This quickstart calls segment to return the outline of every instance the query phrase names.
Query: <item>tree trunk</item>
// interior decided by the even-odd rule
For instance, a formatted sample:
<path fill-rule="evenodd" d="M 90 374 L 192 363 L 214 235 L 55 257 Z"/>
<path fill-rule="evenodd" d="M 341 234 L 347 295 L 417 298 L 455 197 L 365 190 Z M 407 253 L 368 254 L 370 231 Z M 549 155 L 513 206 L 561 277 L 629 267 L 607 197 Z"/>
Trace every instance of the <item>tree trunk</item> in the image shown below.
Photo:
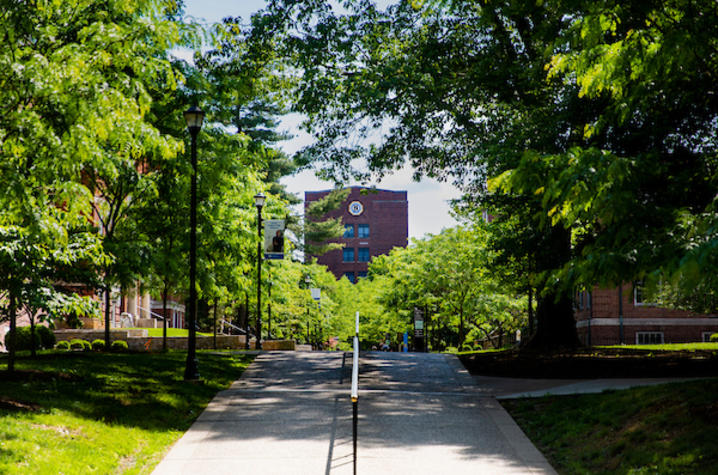
<path fill-rule="evenodd" d="M 529 333 L 528 338 L 533 334 L 535 326 L 534 320 L 533 305 L 533 288 L 529 285 L 528 294 L 528 319 Z"/>
<path fill-rule="evenodd" d="M 8 372 L 13 373 L 15 369 L 15 359 L 17 343 L 16 326 L 16 301 L 15 296 L 11 291 L 9 294 L 9 306 L 10 328 L 10 333 L 8 360 Z"/>
<path fill-rule="evenodd" d="M 110 296 L 111 290 L 109 286 L 106 286 L 105 289 L 105 330 L 104 334 L 105 340 L 105 350 L 109 351 L 111 345 L 110 336 Z"/>
<path fill-rule="evenodd" d="M 167 285 L 165 285 L 163 289 L 162 295 L 163 315 L 163 334 L 162 351 L 166 353 L 168 349 L 167 346 L 167 306 L 168 294 Z"/>
<path fill-rule="evenodd" d="M 580 345 L 576 330 L 573 312 L 573 302 L 569 296 L 560 296 L 556 294 L 549 294 L 538 299 L 536 318 L 537 327 L 536 331 L 527 344 L 525 348 L 537 350 L 555 350 L 563 348 L 575 348 Z"/>
<path fill-rule="evenodd" d="M 576 326 L 573 314 L 573 300 L 570 292 L 561 291 L 550 283 L 544 283 L 543 287 L 549 289 L 545 292 L 538 295 L 535 319 L 537 327 L 535 332 L 530 338 L 525 348 L 532 350 L 545 351 L 576 348 L 580 345 L 576 330 Z M 537 271 L 547 271 L 560 267 L 570 259 L 571 251 L 570 231 L 560 226 L 555 226 L 547 229 L 546 240 L 537 258 Z"/>
<path fill-rule="evenodd" d="M 31 355 L 33 358 L 36 357 L 36 350 L 37 344 L 36 337 L 36 333 L 35 316 L 31 314 L 30 317 L 31 342 Z"/>
<path fill-rule="evenodd" d="M 216 351 L 217 347 L 217 304 L 215 303 L 213 310 L 213 347 Z"/>

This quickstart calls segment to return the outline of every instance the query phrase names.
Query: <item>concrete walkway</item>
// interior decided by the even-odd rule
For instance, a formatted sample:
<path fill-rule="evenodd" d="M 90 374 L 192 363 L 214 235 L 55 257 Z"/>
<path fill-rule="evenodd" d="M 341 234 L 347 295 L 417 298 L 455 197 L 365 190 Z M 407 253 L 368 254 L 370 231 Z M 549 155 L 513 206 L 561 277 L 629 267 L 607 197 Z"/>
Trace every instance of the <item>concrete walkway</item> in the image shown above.
<path fill-rule="evenodd" d="M 351 402 L 349 397 L 351 354 L 342 370 L 342 353 L 277 353 L 262 353 L 244 374 L 230 389 L 219 393 L 184 436 L 177 442 L 156 469 L 154 474 L 352 474 L 352 451 Z M 492 395 L 483 392 L 454 356 L 436 354 L 375 353 L 363 353 L 360 360 L 358 474 L 494 474 L 555 473 Z"/>

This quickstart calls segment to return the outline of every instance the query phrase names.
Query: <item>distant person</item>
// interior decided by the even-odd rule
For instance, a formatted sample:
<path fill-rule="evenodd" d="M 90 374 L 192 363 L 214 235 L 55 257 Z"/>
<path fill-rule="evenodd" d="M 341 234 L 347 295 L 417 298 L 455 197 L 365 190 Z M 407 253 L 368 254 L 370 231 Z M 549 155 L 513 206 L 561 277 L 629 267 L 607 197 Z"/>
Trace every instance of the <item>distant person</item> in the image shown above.
<path fill-rule="evenodd" d="M 283 252 L 284 244 L 284 238 L 281 230 L 277 230 L 275 235 L 272 240 L 272 252 L 276 252 L 279 253 Z"/>

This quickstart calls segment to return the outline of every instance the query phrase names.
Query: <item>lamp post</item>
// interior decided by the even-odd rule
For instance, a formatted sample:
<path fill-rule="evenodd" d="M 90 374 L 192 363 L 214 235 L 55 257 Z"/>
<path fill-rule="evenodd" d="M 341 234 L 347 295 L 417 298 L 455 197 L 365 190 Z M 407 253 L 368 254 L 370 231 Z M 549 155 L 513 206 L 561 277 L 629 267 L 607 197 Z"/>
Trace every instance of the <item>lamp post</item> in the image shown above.
<path fill-rule="evenodd" d="M 262 233 L 262 220 L 261 211 L 266 197 L 261 193 L 254 196 L 255 204 L 257 211 L 258 234 L 259 238 L 257 248 L 257 343 L 258 349 L 262 349 L 262 336 L 261 332 L 262 328 L 261 315 L 261 269 L 263 236 Z"/>
<path fill-rule="evenodd" d="M 190 209 L 190 262 L 189 277 L 190 281 L 188 323 L 189 328 L 187 357 L 184 380 L 200 380 L 196 355 L 196 324 L 197 302 L 196 279 L 196 265 L 197 243 L 196 235 L 197 219 L 197 136 L 202 126 L 204 113 L 198 106 L 193 106 L 183 113 L 191 138 L 191 161 L 192 167 Z"/>
<path fill-rule="evenodd" d="M 268 282 L 268 291 L 267 314 L 268 336 L 268 340 L 272 340 L 271 329 L 271 291 L 273 282 L 270 280 Z M 271 278 L 271 267 L 268 267 L 269 277 Z"/>

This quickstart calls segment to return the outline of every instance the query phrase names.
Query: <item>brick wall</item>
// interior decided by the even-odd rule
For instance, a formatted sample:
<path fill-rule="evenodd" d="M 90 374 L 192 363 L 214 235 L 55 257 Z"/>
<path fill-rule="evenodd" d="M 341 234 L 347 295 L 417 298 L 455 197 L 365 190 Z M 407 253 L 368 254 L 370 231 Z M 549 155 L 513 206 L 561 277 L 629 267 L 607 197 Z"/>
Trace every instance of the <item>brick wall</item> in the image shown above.
<path fill-rule="evenodd" d="M 580 296 L 576 299 L 578 307 L 575 313 L 579 338 L 585 344 L 600 345 L 620 344 L 621 321 L 619 317 L 619 310 L 623 318 L 623 342 L 627 344 L 637 343 L 636 332 L 662 332 L 665 343 L 681 343 L 702 341 L 703 332 L 718 332 L 718 319 L 711 315 L 704 315 L 677 309 L 664 308 L 653 305 L 634 304 L 634 289 L 632 284 L 624 284 L 621 288 L 621 300 L 622 308 L 619 308 L 619 288 L 602 288 L 594 287 L 592 291 L 591 306 L 587 305 L 588 298 L 584 295 L 582 307 Z"/>
<path fill-rule="evenodd" d="M 358 248 L 369 248 L 370 257 L 388 253 L 395 247 L 405 247 L 408 243 L 408 204 L 406 191 L 378 190 L 368 189 L 367 194 L 362 194 L 363 187 L 350 187 L 350 193 L 344 203 L 337 209 L 327 214 L 324 218 L 340 218 L 344 224 L 353 225 L 355 230 L 355 238 L 341 238 L 333 241 L 355 249 L 354 262 L 343 262 L 343 253 L 341 249 L 329 252 L 317 258 L 319 264 L 325 265 L 340 279 L 346 271 L 355 273 L 368 270 L 368 262 L 358 262 Z M 305 192 L 305 210 L 313 202 L 326 196 L 330 191 Z M 355 201 L 359 201 L 363 206 L 362 214 L 354 215 L 349 212 L 348 205 Z M 358 237 L 358 224 L 369 224 L 370 235 L 367 239 Z"/>

